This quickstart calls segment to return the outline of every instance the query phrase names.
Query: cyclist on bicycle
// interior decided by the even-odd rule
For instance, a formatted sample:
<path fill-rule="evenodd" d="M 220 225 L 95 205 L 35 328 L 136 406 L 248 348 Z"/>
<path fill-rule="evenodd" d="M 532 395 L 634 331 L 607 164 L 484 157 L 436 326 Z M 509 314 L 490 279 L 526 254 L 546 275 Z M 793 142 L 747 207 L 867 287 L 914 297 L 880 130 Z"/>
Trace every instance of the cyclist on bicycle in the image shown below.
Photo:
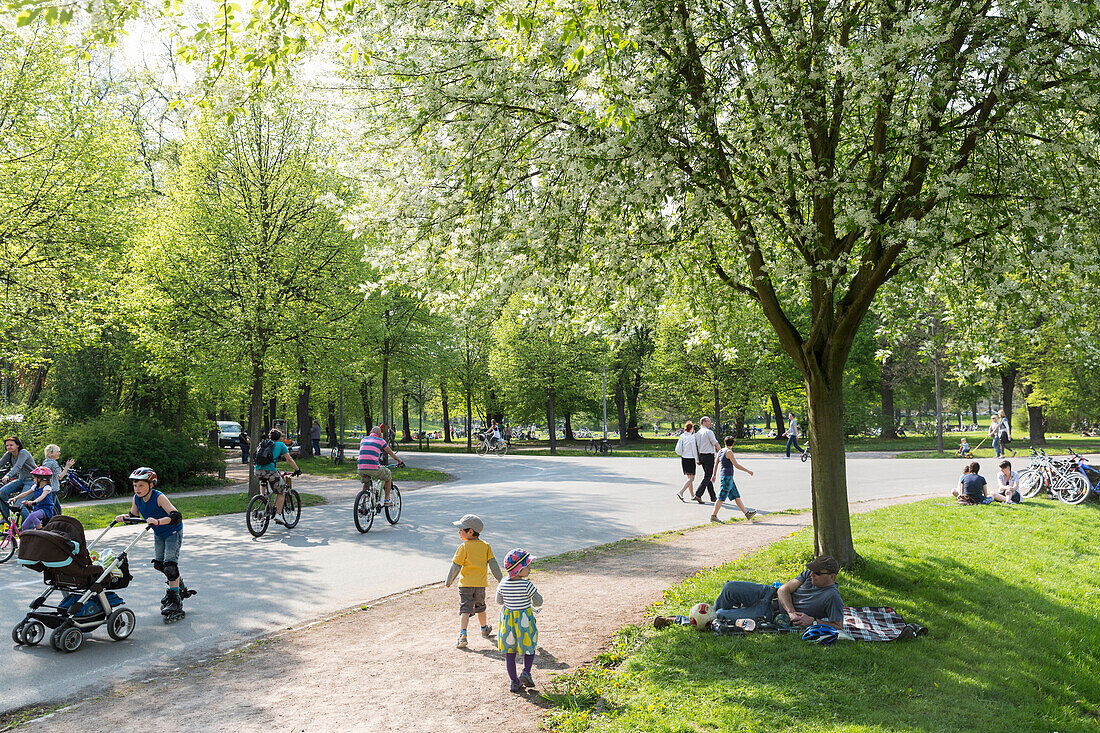
<path fill-rule="evenodd" d="M 384 481 L 384 507 L 393 507 L 390 497 L 392 482 L 392 474 L 388 467 L 381 465 L 381 460 L 383 453 L 387 454 L 395 460 L 399 468 L 405 465 L 382 437 L 382 426 L 377 426 L 371 429 L 370 434 L 361 439 L 357 463 L 357 472 L 364 485 L 368 487 L 373 480 L 379 480 Z"/>
<path fill-rule="evenodd" d="M 292 475 L 297 476 L 302 474 L 301 470 L 291 456 L 289 449 L 282 439 L 282 434 L 280 430 L 274 428 L 269 431 L 268 440 L 261 441 L 256 450 L 257 462 L 255 466 L 256 475 L 260 481 L 264 482 L 276 493 L 274 521 L 279 524 L 283 524 L 280 518 L 282 513 L 287 487 L 277 467 L 277 463 L 280 457 L 285 456 L 289 464 L 295 469 Z M 259 464 L 260 456 L 266 457 L 266 453 L 269 448 L 271 453 L 271 462 Z M 268 446 L 268 442 L 274 445 Z"/>
<path fill-rule="evenodd" d="M 492 419 L 490 425 L 483 434 L 484 439 L 489 443 L 491 447 L 497 447 L 501 441 L 501 432 L 500 427 L 495 419 Z"/>

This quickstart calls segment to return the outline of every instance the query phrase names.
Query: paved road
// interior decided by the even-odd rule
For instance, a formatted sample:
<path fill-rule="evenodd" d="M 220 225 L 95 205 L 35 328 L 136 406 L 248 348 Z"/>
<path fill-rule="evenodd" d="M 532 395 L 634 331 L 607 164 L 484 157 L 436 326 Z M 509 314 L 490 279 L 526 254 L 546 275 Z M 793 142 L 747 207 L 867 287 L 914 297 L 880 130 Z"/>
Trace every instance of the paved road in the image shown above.
<path fill-rule="evenodd" d="M 681 483 L 678 459 L 624 458 L 477 457 L 458 454 L 408 454 L 410 464 L 448 471 L 458 480 L 408 493 L 400 525 L 392 528 L 379 518 L 370 534 L 360 535 L 352 525 L 351 506 L 358 482 L 302 477 L 296 487 L 327 496 L 328 505 L 304 508 L 301 523 L 291 532 L 275 525 L 263 539 L 250 538 L 240 514 L 187 521 L 181 565 L 186 582 L 201 593 L 188 601 L 188 617 L 175 625 L 162 625 L 158 609 L 164 581 L 145 563 L 153 551 L 150 538 L 132 552 L 135 582 L 120 594 L 138 614 L 138 626 L 129 641 L 111 642 L 102 628 L 87 637 L 83 648 L 71 656 L 56 652 L 46 644 L 33 648 L 15 647 L 7 634 L 42 587 L 40 576 L 12 563 L 0 567 L 0 639 L 0 666 L 8 693 L 0 698 L 0 711 L 66 698 L 85 690 L 102 690 L 110 680 L 141 675 L 233 647 L 249 639 L 335 611 L 442 579 L 459 540 L 450 522 L 469 511 L 486 519 L 485 537 L 499 557 L 518 544 L 541 557 L 636 535 L 696 525 L 706 521 L 710 509 L 678 502 L 673 493 Z M 858 500 L 947 490 L 957 478 L 959 461 L 850 459 L 848 465 L 850 498 Z M 747 504 L 769 511 L 810 506 L 809 466 L 793 459 L 745 455 L 743 461 L 757 476 L 737 479 Z M 116 544 L 134 535 L 135 529 L 122 527 L 114 532 Z"/>

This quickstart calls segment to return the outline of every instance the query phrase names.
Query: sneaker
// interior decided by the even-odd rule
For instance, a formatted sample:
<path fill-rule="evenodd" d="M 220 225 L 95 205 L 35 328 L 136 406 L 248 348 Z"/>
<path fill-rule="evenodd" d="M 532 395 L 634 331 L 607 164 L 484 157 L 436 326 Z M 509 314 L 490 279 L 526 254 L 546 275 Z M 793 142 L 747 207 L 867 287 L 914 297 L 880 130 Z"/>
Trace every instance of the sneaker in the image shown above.
<path fill-rule="evenodd" d="M 524 687 L 532 688 L 536 686 L 530 673 L 522 673 L 519 677 L 519 683 Z"/>
<path fill-rule="evenodd" d="M 490 638 L 492 633 L 492 629 L 491 625 L 486 625 L 481 627 L 481 633 L 484 638 Z"/>
<path fill-rule="evenodd" d="M 655 618 L 653 624 L 656 629 L 662 629 L 673 624 L 673 619 L 667 617 L 659 616 Z"/>
<path fill-rule="evenodd" d="M 750 511 L 746 512 L 746 519 L 750 519 L 758 514 L 758 510 L 754 509 L 750 510 Z"/>
<path fill-rule="evenodd" d="M 384 509 L 385 508 L 390 508 L 394 507 L 394 504 L 392 500 L 390 501 L 384 501 L 382 505 Z"/>
<path fill-rule="evenodd" d="M 458 640 L 456 644 L 456 648 L 466 648 L 468 645 L 468 639 L 467 634 L 464 632 L 460 634 Z"/>
<path fill-rule="evenodd" d="M 522 683 L 518 681 L 512 681 L 510 685 L 510 692 L 515 693 L 523 693 L 524 687 Z"/>
<path fill-rule="evenodd" d="M 723 523 L 723 521 L 716 515 L 711 515 L 710 520 L 710 522 L 717 523 Z"/>

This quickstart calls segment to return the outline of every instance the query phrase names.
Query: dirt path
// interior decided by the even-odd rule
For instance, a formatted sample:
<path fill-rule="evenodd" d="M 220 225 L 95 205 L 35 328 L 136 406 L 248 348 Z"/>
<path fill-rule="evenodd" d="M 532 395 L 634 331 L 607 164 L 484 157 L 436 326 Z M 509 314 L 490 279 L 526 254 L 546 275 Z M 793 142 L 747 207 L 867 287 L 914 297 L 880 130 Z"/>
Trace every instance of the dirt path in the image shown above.
<path fill-rule="evenodd" d="M 259 641 L 229 654 L 158 673 L 155 677 L 124 684 L 30 724 L 32 730 L 136 730 L 335 731 L 371 729 L 395 731 L 456 731 L 479 730 L 536 731 L 545 703 L 538 695 L 510 695 L 501 654 L 472 628 L 468 649 L 454 649 L 457 632 L 457 592 L 437 585 L 375 603 L 366 610 L 357 610 Z M 535 681 L 541 685 L 552 674 L 576 669 L 598 654 L 618 627 L 642 619 L 642 612 L 668 587 L 706 567 L 717 565 L 776 541 L 809 524 L 810 514 L 768 516 L 751 522 L 710 526 L 581 553 L 537 569 L 530 575 L 547 602 L 539 617 L 540 647 L 535 666 Z M 924 497 L 854 504 L 854 512 Z M 490 598 L 490 618 L 498 610 Z"/>

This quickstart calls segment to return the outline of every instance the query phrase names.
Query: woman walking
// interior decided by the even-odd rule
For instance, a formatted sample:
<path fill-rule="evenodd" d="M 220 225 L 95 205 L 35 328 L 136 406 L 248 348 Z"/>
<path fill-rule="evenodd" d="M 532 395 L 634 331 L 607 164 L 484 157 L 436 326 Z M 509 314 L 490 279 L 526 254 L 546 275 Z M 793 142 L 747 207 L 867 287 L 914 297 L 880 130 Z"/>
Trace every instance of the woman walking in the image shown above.
<path fill-rule="evenodd" d="M 1002 455 L 1005 450 L 1010 450 L 1014 458 L 1016 455 L 1016 451 L 1010 447 L 1011 437 L 1011 426 L 1003 408 L 998 413 L 999 422 L 998 423 L 998 430 Z"/>
<path fill-rule="evenodd" d="M 680 435 L 675 450 L 676 454 L 681 457 L 682 471 L 686 478 L 685 483 L 677 495 L 680 500 L 686 503 L 685 494 L 692 496 L 695 475 L 698 462 L 698 452 L 694 432 L 694 424 L 689 420 L 684 426 L 684 430 Z"/>

